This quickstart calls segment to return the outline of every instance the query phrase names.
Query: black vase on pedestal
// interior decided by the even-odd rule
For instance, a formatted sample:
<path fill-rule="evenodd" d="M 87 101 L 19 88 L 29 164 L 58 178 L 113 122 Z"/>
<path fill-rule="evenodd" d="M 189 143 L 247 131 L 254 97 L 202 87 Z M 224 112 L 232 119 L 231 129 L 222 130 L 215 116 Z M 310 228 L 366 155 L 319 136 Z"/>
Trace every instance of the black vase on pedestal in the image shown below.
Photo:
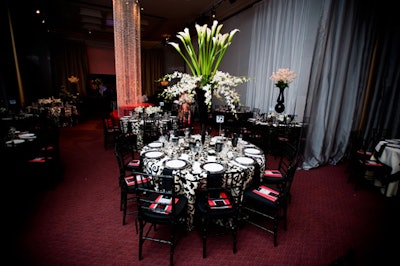
<path fill-rule="evenodd" d="M 285 90 L 286 86 L 285 87 L 281 86 L 283 87 L 278 87 L 280 91 L 277 99 L 277 104 L 275 106 L 275 110 L 277 113 L 281 113 L 285 110 L 284 99 L 284 88 Z"/>

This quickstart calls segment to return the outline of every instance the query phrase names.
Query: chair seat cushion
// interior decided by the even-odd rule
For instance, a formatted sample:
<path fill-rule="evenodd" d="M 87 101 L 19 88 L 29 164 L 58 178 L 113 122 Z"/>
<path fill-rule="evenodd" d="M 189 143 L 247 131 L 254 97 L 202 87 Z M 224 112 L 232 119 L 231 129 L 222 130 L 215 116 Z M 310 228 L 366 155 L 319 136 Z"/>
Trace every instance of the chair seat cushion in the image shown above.
<path fill-rule="evenodd" d="M 363 163 L 367 166 L 380 167 L 384 166 L 382 164 L 374 160 L 367 160 Z"/>
<path fill-rule="evenodd" d="M 131 168 L 138 167 L 140 166 L 140 160 L 136 159 L 134 159 L 132 160 L 127 163 L 127 167 L 133 167 Z"/>
<path fill-rule="evenodd" d="M 250 187 L 245 190 L 244 194 L 244 198 L 245 202 L 250 203 L 261 205 L 271 206 L 275 206 L 279 204 L 279 200 L 278 199 L 280 192 L 273 188 L 265 185 L 261 185 L 257 187 Z"/>
<path fill-rule="evenodd" d="M 171 201 L 168 202 L 164 199 L 160 198 L 160 194 L 156 193 L 151 193 L 143 197 L 148 200 L 148 204 L 144 204 L 143 211 L 139 212 L 139 215 L 143 215 L 146 220 L 153 220 L 159 223 L 163 221 L 167 224 L 172 218 L 171 207 L 172 209 Z M 179 216 L 183 215 L 187 205 L 188 201 L 186 197 L 182 195 L 178 195 L 175 199 L 175 216 Z"/>
<path fill-rule="evenodd" d="M 231 215 L 236 212 L 235 204 L 233 199 L 230 195 L 225 192 L 221 191 L 221 192 L 210 194 L 207 196 L 198 198 L 197 203 L 198 210 L 203 213 L 208 213 L 209 216 L 214 217 L 220 217 L 228 215 Z"/>

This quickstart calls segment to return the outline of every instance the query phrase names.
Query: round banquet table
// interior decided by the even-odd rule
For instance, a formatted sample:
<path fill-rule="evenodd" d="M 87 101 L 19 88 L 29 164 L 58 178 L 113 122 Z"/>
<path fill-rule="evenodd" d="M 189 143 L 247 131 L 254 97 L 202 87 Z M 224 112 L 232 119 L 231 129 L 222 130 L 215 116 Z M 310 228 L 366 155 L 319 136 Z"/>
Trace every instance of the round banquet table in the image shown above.
<path fill-rule="evenodd" d="M 164 137 L 143 147 L 140 154 L 143 161 L 143 171 L 147 173 L 158 174 L 163 174 L 165 167 L 175 176 L 177 185 L 175 188 L 180 194 L 184 194 L 188 199 L 188 230 L 193 230 L 193 221 L 195 209 L 194 206 L 196 198 L 196 190 L 206 187 L 206 178 L 208 173 L 217 172 L 223 172 L 224 185 L 228 186 L 233 185 L 242 184 L 242 190 L 249 185 L 256 172 L 260 175 L 255 178 L 260 178 L 265 169 L 265 156 L 263 151 L 256 146 L 240 139 L 236 147 L 232 147 L 232 140 L 228 138 L 219 136 L 213 137 L 207 137 L 203 145 L 200 144 L 201 135 L 194 135 L 185 137 L 170 137 L 170 141 L 165 140 Z M 219 153 L 216 150 L 217 143 L 222 143 L 223 148 Z M 240 196 L 242 191 L 232 191 L 234 196 Z M 256 171 L 256 162 L 260 171 Z"/>
<path fill-rule="evenodd" d="M 376 154 L 380 154 L 377 159 L 381 162 L 391 167 L 391 174 L 394 174 L 400 171 L 400 139 L 388 139 L 380 141 L 375 148 Z M 393 181 L 388 186 L 387 192 L 385 196 L 389 197 L 397 195 L 399 185 L 399 181 Z M 379 186 L 381 185 L 379 181 L 375 181 L 375 185 Z"/>

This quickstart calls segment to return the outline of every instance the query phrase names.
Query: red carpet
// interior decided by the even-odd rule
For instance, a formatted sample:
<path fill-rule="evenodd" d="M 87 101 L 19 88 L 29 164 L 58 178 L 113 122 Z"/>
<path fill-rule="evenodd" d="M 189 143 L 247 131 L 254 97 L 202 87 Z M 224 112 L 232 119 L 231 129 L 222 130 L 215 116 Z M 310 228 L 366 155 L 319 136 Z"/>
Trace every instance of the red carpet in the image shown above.
<path fill-rule="evenodd" d="M 120 194 L 117 177 L 118 171 L 112 148 L 106 151 L 103 146 L 102 124 L 100 120 L 91 120 L 70 128 L 62 128 L 60 144 L 63 166 L 64 180 L 51 189 L 44 189 L 33 184 L 25 186 L 19 182 L 12 182 L 9 188 L 3 188 L 11 193 L 2 203 L 7 205 L 6 226 L 2 230 L 11 238 L 6 242 L 8 258 L 13 264 L 35 265 L 169 265 L 169 247 L 158 243 L 145 242 L 142 260 L 139 264 L 138 257 L 137 239 L 133 217 L 128 215 L 127 225 L 122 226 L 122 214 L 119 209 L 119 200 Z M 297 171 L 292 189 L 292 200 L 288 210 L 288 231 L 281 229 L 278 234 L 278 246 L 274 248 L 272 235 L 247 224 L 242 227 L 238 234 L 238 254 L 232 253 L 230 236 L 211 237 L 208 243 L 207 259 L 202 259 L 202 243 L 198 232 L 194 231 L 183 237 L 176 247 L 174 265 L 395 265 L 398 260 L 397 249 L 399 238 L 399 219 L 394 216 L 399 213 L 398 199 L 384 197 L 374 188 L 364 187 L 355 192 L 352 184 L 347 184 L 346 163 L 335 166 L 324 166 L 317 169 L 307 171 L 301 170 Z M 267 164 L 274 164 L 273 158 L 268 157 Z M 33 180 L 40 177 L 32 175 L 26 178 Z"/>

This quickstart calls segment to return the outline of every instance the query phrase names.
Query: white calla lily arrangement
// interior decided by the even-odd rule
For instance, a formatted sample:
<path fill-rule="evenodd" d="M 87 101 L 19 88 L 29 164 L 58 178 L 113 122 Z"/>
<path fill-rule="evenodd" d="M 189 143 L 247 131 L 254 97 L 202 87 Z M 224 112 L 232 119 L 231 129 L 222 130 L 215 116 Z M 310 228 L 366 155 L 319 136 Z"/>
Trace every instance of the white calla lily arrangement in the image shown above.
<path fill-rule="evenodd" d="M 167 100 L 173 100 L 183 93 L 188 93 L 190 98 L 195 99 L 195 88 L 198 87 L 205 91 L 205 100 L 209 112 L 211 109 L 213 95 L 219 99 L 224 99 L 226 104 L 232 113 L 236 113 L 236 109 L 240 104 L 240 96 L 236 91 L 235 87 L 249 80 L 247 77 L 237 77 L 218 70 L 220 63 L 232 41 L 233 37 L 239 30 L 235 29 L 229 33 L 221 34 L 220 32 L 223 25 L 214 20 L 210 29 L 206 24 L 202 26 L 196 24 L 195 26 L 197 33 L 197 51 L 194 46 L 188 28 L 183 31 L 178 33 L 177 36 L 184 48 L 183 52 L 178 43 L 170 42 L 168 44 L 174 47 L 184 60 L 190 70 L 191 74 L 176 72 L 166 75 L 161 79 L 168 80 L 170 85 L 172 81 L 176 80 L 178 81 L 167 87 L 159 96 Z"/>

